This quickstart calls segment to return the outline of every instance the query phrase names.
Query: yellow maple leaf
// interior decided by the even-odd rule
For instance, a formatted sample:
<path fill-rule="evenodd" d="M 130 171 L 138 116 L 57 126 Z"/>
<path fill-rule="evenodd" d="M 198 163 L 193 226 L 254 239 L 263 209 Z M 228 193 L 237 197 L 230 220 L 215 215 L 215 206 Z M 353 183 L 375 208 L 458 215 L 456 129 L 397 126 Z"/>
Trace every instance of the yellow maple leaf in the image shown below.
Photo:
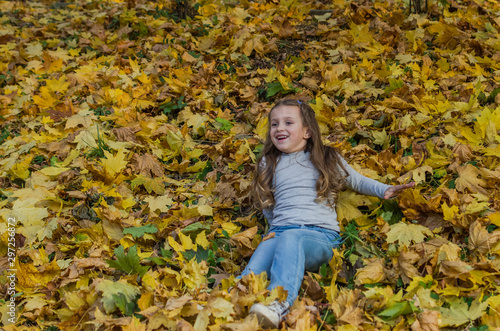
<path fill-rule="evenodd" d="M 382 146 L 383 149 L 387 148 L 390 142 L 390 137 L 388 136 L 384 128 L 384 130 L 382 131 L 372 131 L 372 134 L 375 139 L 374 139 L 373 143 L 377 145 Z"/>
<path fill-rule="evenodd" d="M 32 263 L 20 263 L 18 258 L 16 260 L 16 268 L 17 272 L 16 275 L 18 282 L 19 288 L 26 291 L 40 286 L 44 286 L 55 278 L 61 272 L 56 260 L 54 260 L 50 263 L 43 265 L 43 271 L 39 271 Z"/>
<path fill-rule="evenodd" d="M 204 249 L 207 249 L 210 244 L 210 243 L 207 239 L 206 234 L 204 229 L 203 231 L 198 234 L 195 241 L 196 241 L 196 244 L 200 246 Z"/>
<path fill-rule="evenodd" d="M 449 243 L 442 245 L 439 249 L 436 255 L 437 255 L 437 264 L 439 264 L 444 261 L 459 261 L 460 259 L 460 254 L 461 248 L 457 245 L 453 243 L 449 242 Z"/>
<path fill-rule="evenodd" d="M 204 216 L 213 216 L 213 210 L 212 206 L 211 206 L 207 204 L 202 204 L 197 207 L 197 211 L 199 212 L 199 215 Z"/>
<path fill-rule="evenodd" d="M 7 171 L 12 175 L 12 179 L 21 178 L 19 179 L 25 180 L 30 176 L 30 172 L 29 169 L 31 161 L 33 157 L 31 156 L 22 161 L 15 164 Z"/>
<path fill-rule="evenodd" d="M 28 44 L 26 48 L 26 52 L 29 56 L 30 57 L 42 57 L 43 47 L 39 42 L 34 42 L 29 44 Z"/>
<path fill-rule="evenodd" d="M 231 222 L 224 222 L 221 226 L 223 230 L 227 232 L 227 233 L 230 237 L 240 231 L 241 227 L 240 227 L 235 224 Z"/>
<path fill-rule="evenodd" d="M 457 171 L 459 176 L 455 182 L 457 190 L 461 192 L 465 192 L 469 191 L 472 193 L 480 193 L 486 196 L 490 196 L 489 195 L 488 191 L 483 188 L 487 186 L 487 181 L 479 177 L 479 170 L 471 164 L 467 164 L 466 166 L 459 167 Z"/>
<path fill-rule="evenodd" d="M 195 256 L 189 261 L 182 264 L 182 268 L 180 274 L 184 283 L 188 288 L 193 289 L 197 288 L 207 283 L 206 275 L 208 272 L 208 268 L 205 261 L 197 262 Z"/>
<path fill-rule="evenodd" d="M 385 280 L 386 278 L 384 271 L 384 263 L 382 259 L 378 258 L 373 258 L 375 259 L 370 259 L 366 266 L 358 270 L 356 274 L 355 281 L 356 285 L 368 284 L 372 284 L 379 283 Z"/>
<path fill-rule="evenodd" d="M 45 175 L 51 177 L 59 176 L 61 173 L 71 169 L 72 168 L 58 167 L 53 166 L 51 167 L 47 167 L 40 170 L 38 171 Z"/>
<path fill-rule="evenodd" d="M 40 95 L 34 95 L 33 98 L 34 103 L 40 107 L 42 109 L 46 109 L 54 107 L 59 102 L 58 98 L 54 97 L 53 93 L 51 93 L 51 92 L 47 86 L 42 86 L 40 89 Z"/>
<path fill-rule="evenodd" d="M 362 195 L 360 195 L 355 192 L 351 190 L 341 191 L 336 205 L 336 209 L 338 216 L 339 221 L 345 220 L 350 221 L 359 217 L 363 215 L 357 207 L 364 205 L 369 205 L 371 202 L 369 197 Z"/>
<path fill-rule="evenodd" d="M 178 235 L 182 245 L 184 251 L 191 250 L 197 250 L 197 246 L 193 244 L 193 243 L 190 237 L 185 235 L 181 232 L 180 231 Z"/>
<path fill-rule="evenodd" d="M 59 79 L 47 79 L 46 81 L 46 85 L 48 89 L 50 92 L 64 94 L 68 89 L 70 84 L 67 81 L 67 80 L 66 76 L 62 75 Z"/>
<path fill-rule="evenodd" d="M 448 221 L 452 220 L 459 211 L 459 210 L 458 206 L 452 205 L 451 207 L 446 204 L 448 203 L 444 202 L 441 206 L 443 211 L 443 215 L 445 220 Z"/>
<path fill-rule="evenodd" d="M 496 212 L 487 216 L 493 224 L 494 224 L 499 227 L 500 227 L 500 212 Z"/>
<path fill-rule="evenodd" d="M 173 199 L 167 196 L 167 195 L 164 195 L 156 197 L 149 196 L 143 200 L 149 204 L 149 209 L 154 212 L 158 210 L 161 212 L 167 212 L 173 204 Z M 134 203 L 135 205 L 135 200 Z"/>
<path fill-rule="evenodd" d="M 419 243 L 424 241 L 426 236 L 433 236 L 433 233 L 427 228 L 423 226 L 416 224 L 407 224 L 402 222 L 398 222 L 390 226 L 390 230 L 387 234 L 387 243 L 393 243 L 397 241 L 401 244 L 408 246 L 410 242 Z"/>
<path fill-rule="evenodd" d="M 258 122 L 254 130 L 254 132 L 258 135 L 261 140 L 265 140 L 268 132 L 268 117 L 266 116 L 262 116 Z"/>
<path fill-rule="evenodd" d="M 439 325 L 440 327 L 455 326 L 459 326 L 466 323 L 469 323 L 479 318 L 485 314 L 488 306 L 488 300 L 481 302 L 477 297 L 470 305 L 460 298 L 449 298 L 449 308 L 440 307 L 439 311 L 441 314 L 441 319 Z"/>
<path fill-rule="evenodd" d="M 100 162 L 106 172 L 110 178 L 114 178 L 116 174 L 119 174 L 126 166 L 128 162 L 126 159 L 126 154 L 127 150 L 120 148 L 116 154 L 114 155 L 107 151 L 104 152 L 105 159 L 101 159 Z"/>

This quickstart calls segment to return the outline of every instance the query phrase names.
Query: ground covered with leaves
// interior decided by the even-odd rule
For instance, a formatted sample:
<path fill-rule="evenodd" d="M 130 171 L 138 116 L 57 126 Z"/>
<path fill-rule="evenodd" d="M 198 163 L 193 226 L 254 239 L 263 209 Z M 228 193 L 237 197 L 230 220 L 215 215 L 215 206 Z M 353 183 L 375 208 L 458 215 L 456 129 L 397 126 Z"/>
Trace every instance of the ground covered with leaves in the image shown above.
<path fill-rule="evenodd" d="M 499 210 L 500 149 L 500 7 L 496 1 L 430 2 L 426 14 L 409 14 L 406 4 L 396 1 L 199 0 L 195 2 L 74 0 L 57 2 L 47 1 L 0 1 L 0 253 L 0 307 L 3 329 L 48 330 L 258 330 L 256 318 L 246 316 L 250 305 L 282 297 L 283 293 L 266 291 L 266 277 L 254 275 L 234 283 L 266 230 L 264 217 L 249 207 L 248 194 L 254 164 L 266 132 L 266 113 L 275 100 L 286 95 L 303 95 L 316 111 L 326 143 L 338 147 L 349 162 L 363 174 L 386 183 L 418 183 L 395 200 L 385 201 L 344 191 L 337 205 L 345 240 L 328 265 L 306 275 L 299 298 L 281 328 L 300 330 L 432 330 L 445 329 L 492 330 L 500 327 L 500 214 Z M 16 323 L 10 322 L 9 307 L 13 271 L 15 275 Z M 15 255 L 9 244 L 15 242 Z"/>

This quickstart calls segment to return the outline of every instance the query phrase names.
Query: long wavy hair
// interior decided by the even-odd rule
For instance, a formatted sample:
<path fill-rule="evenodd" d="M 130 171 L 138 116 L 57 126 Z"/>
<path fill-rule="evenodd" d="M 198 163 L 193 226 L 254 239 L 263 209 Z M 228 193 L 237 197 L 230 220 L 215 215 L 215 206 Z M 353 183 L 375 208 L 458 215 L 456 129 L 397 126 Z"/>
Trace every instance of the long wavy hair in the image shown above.
<path fill-rule="evenodd" d="M 270 134 L 271 113 L 276 108 L 282 106 L 295 106 L 299 108 L 303 125 L 309 129 L 310 138 L 307 139 L 305 151 L 309 152 L 309 156 L 312 163 L 319 172 L 319 176 L 316 183 L 318 201 L 325 201 L 327 205 L 333 207 L 338 197 L 339 192 L 344 187 L 347 172 L 340 160 L 340 154 L 338 150 L 332 147 L 326 146 L 322 143 L 321 132 L 313 109 L 308 105 L 306 101 L 299 99 L 285 98 L 276 103 L 271 110 L 268 115 L 269 128 L 261 156 L 257 161 L 251 191 L 251 198 L 254 207 L 261 210 L 271 207 L 275 205 L 273 182 L 274 174 L 277 164 L 282 153 L 272 142 Z"/>

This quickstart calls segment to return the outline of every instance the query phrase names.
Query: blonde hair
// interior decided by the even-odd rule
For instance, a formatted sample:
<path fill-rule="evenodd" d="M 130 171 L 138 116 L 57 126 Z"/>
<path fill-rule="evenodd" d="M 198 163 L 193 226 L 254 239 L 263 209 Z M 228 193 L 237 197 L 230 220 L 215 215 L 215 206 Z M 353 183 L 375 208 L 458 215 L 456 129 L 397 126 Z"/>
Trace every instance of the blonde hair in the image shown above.
<path fill-rule="evenodd" d="M 329 206 L 333 207 L 338 197 L 338 194 L 345 184 L 345 179 L 347 176 L 347 172 L 340 160 L 340 155 L 337 149 L 324 145 L 322 142 L 321 132 L 313 110 L 304 100 L 287 98 L 281 100 L 274 105 L 268 115 L 269 123 L 271 114 L 274 109 L 280 106 L 295 106 L 299 108 L 303 125 L 309 129 L 310 138 L 307 139 L 305 151 L 310 153 L 310 159 L 312 163 L 319 172 L 319 176 L 316 183 L 317 196 L 319 201 L 325 201 Z M 270 130 L 268 130 L 262 153 L 257 161 L 251 191 L 251 197 L 254 208 L 262 210 L 273 206 L 275 202 L 274 196 L 273 179 L 276 166 L 282 153 L 276 148 L 272 142 L 270 134 Z"/>

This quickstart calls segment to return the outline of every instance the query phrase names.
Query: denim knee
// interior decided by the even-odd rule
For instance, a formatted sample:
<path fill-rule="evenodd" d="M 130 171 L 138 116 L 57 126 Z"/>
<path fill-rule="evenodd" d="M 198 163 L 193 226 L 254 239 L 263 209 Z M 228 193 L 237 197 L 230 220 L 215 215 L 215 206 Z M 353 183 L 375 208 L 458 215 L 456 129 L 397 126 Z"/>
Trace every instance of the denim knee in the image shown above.
<path fill-rule="evenodd" d="M 279 237 L 276 249 L 277 254 L 295 252 L 299 255 L 299 250 L 302 250 L 305 258 L 304 265 L 305 269 L 312 270 L 320 267 L 323 263 L 327 262 L 332 258 L 333 254 L 332 250 L 335 246 L 335 244 L 330 238 L 320 231 L 305 229 L 292 229 L 283 232 Z"/>

